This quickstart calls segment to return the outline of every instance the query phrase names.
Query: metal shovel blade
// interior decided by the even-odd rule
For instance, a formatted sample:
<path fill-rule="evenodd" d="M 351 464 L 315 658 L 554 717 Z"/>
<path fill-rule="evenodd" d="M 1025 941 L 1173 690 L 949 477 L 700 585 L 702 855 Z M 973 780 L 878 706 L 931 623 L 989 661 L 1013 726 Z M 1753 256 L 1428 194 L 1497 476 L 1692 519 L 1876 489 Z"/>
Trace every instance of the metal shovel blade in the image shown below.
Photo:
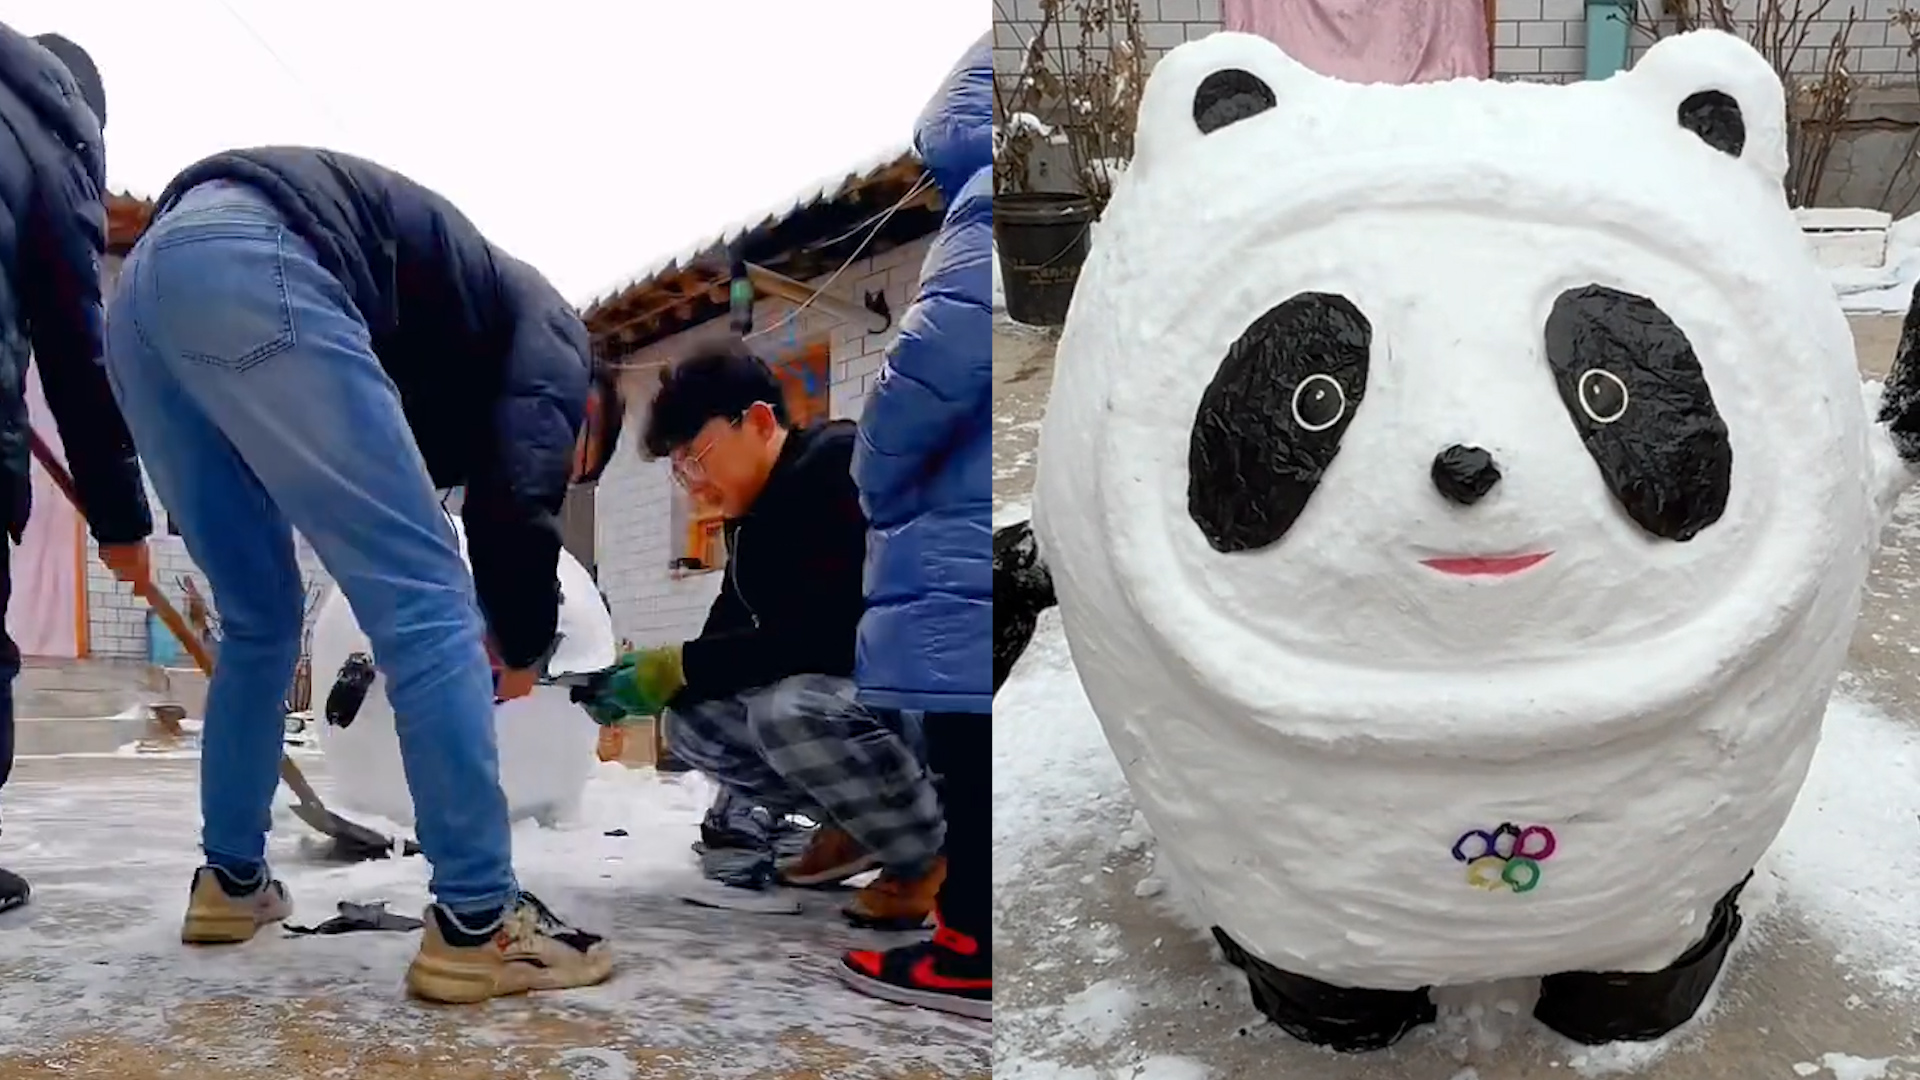
<path fill-rule="evenodd" d="M 352 862 L 419 855 L 419 845 L 412 840 L 397 840 L 367 826 L 351 821 L 326 807 L 296 764 L 283 755 L 280 772 L 283 780 L 296 797 L 291 809 L 306 824 L 332 841 L 322 856 L 329 861 Z"/>

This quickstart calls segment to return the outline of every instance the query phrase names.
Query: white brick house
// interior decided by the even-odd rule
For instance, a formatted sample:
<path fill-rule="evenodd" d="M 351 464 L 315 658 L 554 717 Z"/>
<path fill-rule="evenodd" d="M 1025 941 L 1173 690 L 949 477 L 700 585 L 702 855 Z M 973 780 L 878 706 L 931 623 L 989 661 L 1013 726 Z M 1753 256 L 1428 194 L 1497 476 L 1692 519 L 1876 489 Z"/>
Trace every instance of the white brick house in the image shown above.
<path fill-rule="evenodd" d="M 849 174 L 809 189 L 786 206 L 727 231 L 698 250 L 649 270 L 588 306 L 586 317 L 598 350 L 627 369 L 626 390 L 633 408 L 616 455 L 593 494 L 595 568 L 619 635 L 640 646 L 676 642 L 696 635 L 723 579 L 717 550 L 699 567 L 684 565 L 693 550 L 696 512 L 664 463 L 643 461 L 637 449 L 646 401 L 662 367 L 701 340 L 731 334 L 724 303 L 728 244 L 741 244 L 750 261 L 805 284 L 805 296 L 769 298 L 763 288 L 755 307 L 753 347 L 773 365 L 819 364 L 825 377 L 819 403 L 832 418 L 857 418 L 879 370 L 896 321 L 914 294 L 923 259 L 939 222 L 938 196 L 911 155 L 894 147 Z M 862 307 L 882 306 L 887 318 L 860 318 Z"/>

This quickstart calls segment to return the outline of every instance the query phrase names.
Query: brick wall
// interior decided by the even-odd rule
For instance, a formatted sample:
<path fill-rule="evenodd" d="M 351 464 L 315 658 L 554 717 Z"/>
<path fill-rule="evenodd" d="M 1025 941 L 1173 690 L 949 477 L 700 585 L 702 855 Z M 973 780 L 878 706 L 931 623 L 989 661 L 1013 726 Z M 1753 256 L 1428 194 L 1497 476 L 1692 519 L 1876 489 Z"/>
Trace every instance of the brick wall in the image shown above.
<path fill-rule="evenodd" d="M 1585 69 L 1585 0 L 1497 0 L 1493 61 L 1494 75 L 1532 81 L 1565 82 L 1581 79 Z M 1897 82 L 1914 77 L 1916 60 L 1906 52 L 1910 41 L 1907 31 L 1892 19 L 1904 5 L 1920 11 L 1920 0 L 1853 0 L 1858 20 L 1849 38 L 1850 70 L 1874 82 Z M 1139 0 L 1143 23 L 1142 32 L 1152 56 L 1217 30 L 1221 24 L 1220 0 Z M 1039 0 L 998 0 L 995 21 L 995 70 L 1006 74 L 1019 68 L 1025 29 L 1038 18 Z M 1794 68 L 1818 71 L 1850 5 L 1836 2 L 1824 14 L 1832 16 L 1814 24 Z M 1736 0 L 1734 10 L 1742 28 L 1749 26 L 1764 0 Z M 1649 44 L 1645 35 L 1635 33 L 1635 56 Z M 1659 0 L 1642 0 L 1642 9 L 1651 9 Z"/>
<path fill-rule="evenodd" d="M 685 496 L 671 478 L 666 463 L 641 461 L 636 447 L 643 418 L 637 413 L 623 429 L 622 445 L 597 487 L 595 521 L 600 586 L 608 597 L 617 634 L 641 646 L 681 641 L 697 634 L 722 580 L 719 572 L 679 572 L 670 570 L 686 520 Z M 792 323 L 755 341 L 757 345 L 776 351 L 794 340 L 802 342 L 823 334 L 831 339 L 831 407 L 834 417 L 856 418 L 883 362 L 883 353 L 894 331 L 872 336 L 811 307 Z M 834 296 L 848 296 L 883 290 L 896 321 L 912 298 L 929 241 L 924 240 L 851 265 L 831 288 Z M 722 320 L 649 346 L 625 360 L 628 365 L 643 366 L 668 361 L 702 338 L 729 334 Z M 756 306 L 755 327 L 770 326 L 786 316 L 794 305 L 768 300 Z M 654 375 L 642 371 L 630 383 L 630 399 L 643 406 Z"/>
<path fill-rule="evenodd" d="M 148 609 L 145 602 L 133 596 L 129 587 L 116 581 L 98 560 L 95 546 L 89 538 L 86 588 L 90 655 L 97 658 L 120 658 L 144 660 L 149 656 Z M 204 575 L 191 560 L 181 538 L 165 535 L 165 513 L 150 492 L 155 507 L 157 532 L 150 542 L 155 581 L 184 614 L 187 599 L 178 579 L 192 577 L 201 595 L 211 602 L 212 594 Z M 305 540 L 296 540 L 303 578 L 309 589 L 329 583 L 329 579 Z"/>
<path fill-rule="evenodd" d="M 1493 41 L 1493 70 L 1496 76 L 1533 81 L 1563 82 L 1580 80 L 1585 71 L 1585 0 L 1497 0 Z"/>
<path fill-rule="evenodd" d="M 1493 65 L 1495 75 L 1535 81 L 1564 82 L 1579 80 L 1585 72 L 1585 0 L 1497 0 Z M 1871 82 L 1890 82 L 1912 77 L 1916 63 L 1907 53 L 1908 34 L 1892 17 L 1907 1 L 1920 10 L 1920 0 L 1853 0 L 1857 18 L 1849 37 L 1849 70 Z M 1821 70 L 1850 5 L 1834 2 L 1808 28 L 1805 44 L 1795 58 L 1793 70 L 1809 72 Z M 1744 34 L 1753 26 L 1765 0 L 1735 0 L 1732 7 L 1736 22 L 1735 31 Z M 1652 43 L 1652 36 L 1636 30 L 1632 36 L 1634 59 Z M 1641 0 L 1642 19 L 1658 0 Z M 1793 0 L 1784 0 L 1790 13 Z"/>

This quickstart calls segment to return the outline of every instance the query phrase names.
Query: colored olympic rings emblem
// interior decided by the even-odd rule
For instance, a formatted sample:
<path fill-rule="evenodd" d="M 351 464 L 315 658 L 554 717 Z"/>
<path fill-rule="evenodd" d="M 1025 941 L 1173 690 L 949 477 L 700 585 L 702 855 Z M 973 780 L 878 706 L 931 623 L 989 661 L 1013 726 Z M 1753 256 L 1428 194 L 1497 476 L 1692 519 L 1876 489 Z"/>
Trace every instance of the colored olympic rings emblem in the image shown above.
<path fill-rule="evenodd" d="M 1553 832 L 1545 826 L 1519 827 L 1511 823 L 1504 823 L 1493 830 L 1470 830 L 1457 840 L 1451 851 L 1454 861 L 1466 864 L 1468 885 L 1493 892 L 1505 888 L 1516 894 L 1529 892 L 1538 886 L 1542 878 L 1541 864 L 1557 851 L 1557 840 Z"/>

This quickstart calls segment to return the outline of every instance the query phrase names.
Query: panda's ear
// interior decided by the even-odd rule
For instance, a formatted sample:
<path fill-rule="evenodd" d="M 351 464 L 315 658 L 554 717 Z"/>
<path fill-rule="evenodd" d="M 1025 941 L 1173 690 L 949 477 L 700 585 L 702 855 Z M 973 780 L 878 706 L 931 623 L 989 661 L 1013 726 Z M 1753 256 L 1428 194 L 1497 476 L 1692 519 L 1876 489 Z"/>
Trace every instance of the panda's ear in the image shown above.
<path fill-rule="evenodd" d="M 1283 108 L 1322 79 L 1284 54 L 1275 43 L 1252 34 L 1221 32 L 1174 48 L 1155 65 L 1142 93 L 1131 173 L 1145 175 L 1160 161 L 1171 159 L 1202 141 L 1219 136 L 1271 109 Z"/>
<path fill-rule="evenodd" d="M 1625 77 L 1665 118 L 1700 141 L 1704 148 L 1736 158 L 1775 182 L 1783 182 L 1788 165 L 1785 93 L 1777 73 L 1759 52 L 1736 35 L 1714 30 L 1698 30 L 1666 38 L 1653 45 Z"/>

